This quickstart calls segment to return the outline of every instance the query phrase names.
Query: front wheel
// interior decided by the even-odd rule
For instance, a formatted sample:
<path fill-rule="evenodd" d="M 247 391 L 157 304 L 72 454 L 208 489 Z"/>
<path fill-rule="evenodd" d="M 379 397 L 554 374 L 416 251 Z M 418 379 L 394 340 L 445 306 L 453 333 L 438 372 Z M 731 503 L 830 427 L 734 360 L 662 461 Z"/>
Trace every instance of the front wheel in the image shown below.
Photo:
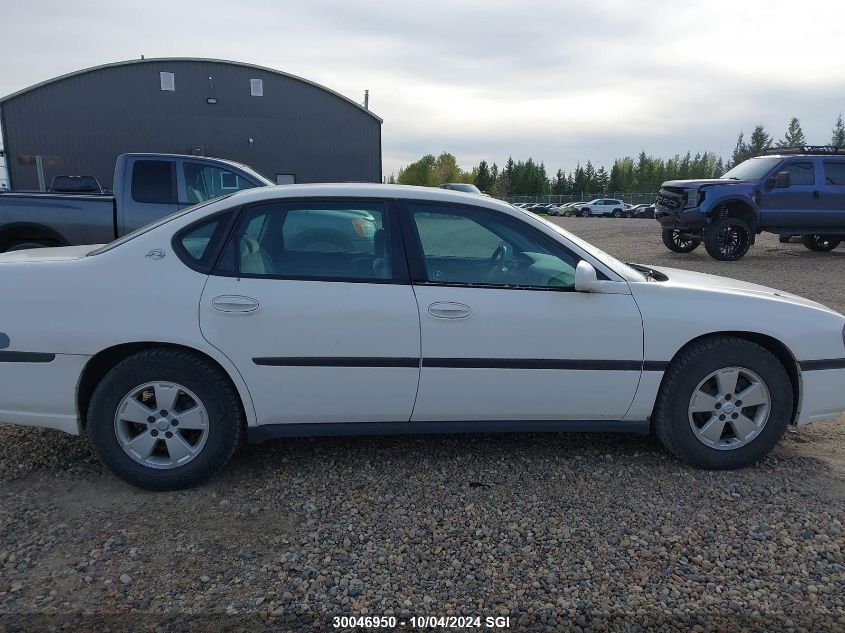
<path fill-rule="evenodd" d="M 777 444 L 790 422 L 793 409 L 793 390 L 788 374 L 776 357 L 763 347 L 744 339 L 727 336 L 700 341 L 680 353 L 668 368 L 655 405 L 654 428 L 659 439 L 669 451 L 682 460 L 696 467 L 708 469 L 729 469 L 746 467 L 762 459 Z"/>
<path fill-rule="evenodd" d="M 87 414 L 87 436 L 100 460 L 120 478 L 138 487 L 154 490 L 170 490 L 191 487 L 203 481 L 226 463 L 240 444 L 243 430 L 243 415 L 238 395 L 228 378 L 208 360 L 184 351 L 168 349 L 153 349 L 136 354 L 120 363 L 107 373 L 94 392 Z"/>
<path fill-rule="evenodd" d="M 812 234 L 814 235 L 802 235 L 801 240 L 805 247 L 812 251 L 821 252 L 826 252 L 831 251 L 837 247 L 841 242 L 841 239 L 835 238 L 831 236 Z"/>
<path fill-rule="evenodd" d="M 586 218 L 591 216 L 592 215 L 590 209 L 583 209 L 581 212 L 581 217 L 585 217 Z"/>
<path fill-rule="evenodd" d="M 749 225 L 742 219 L 730 217 L 725 217 L 717 220 L 705 229 L 704 240 L 706 251 L 712 258 L 722 261 L 735 261 L 741 259 L 749 250 L 751 243 L 751 233 Z"/>
<path fill-rule="evenodd" d="M 679 253 L 689 253 L 696 249 L 700 245 L 701 240 L 683 233 L 679 230 L 675 229 L 662 229 L 662 239 L 665 246 L 671 251 Z"/>

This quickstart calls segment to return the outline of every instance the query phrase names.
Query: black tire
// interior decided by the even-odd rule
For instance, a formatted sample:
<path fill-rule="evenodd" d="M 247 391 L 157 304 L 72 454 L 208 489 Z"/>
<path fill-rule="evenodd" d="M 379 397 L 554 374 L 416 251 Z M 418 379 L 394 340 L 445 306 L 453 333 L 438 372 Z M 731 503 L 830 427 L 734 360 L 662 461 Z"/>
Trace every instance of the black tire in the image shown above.
<path fill-rule="evenodd" d="M 831 236 L 813 234 L 811 235 L 801 235 L 801 241 L 805 247 L 812 251 L 819 252 L 825 252 L 832 251 L 841 243 L 842 239 Z"/>
<path fill-rule="evenodd" d="M 779 234 L 779 242 L 782 243 L 789 243 L 792 237 L 792 235 L 785 234 L 781 234 L 780 236 Z"/>
<path fill-rule="evenodd" d="M 736 261 L 742 258 L 749 250 L 751 243 L 751 233 L 749 225 L 743 220 L 735 217 L 725 217 L 717 220 L 706 228 L 704 234 L 704 242 L 707 252 L 712 258 L 722 261 Z"/>
<path fill-rule="evenodd" d="M 635 217 L 634 212 L 630 211 L 626 211 L 625 214 L 625 218 L 630 219 L 634 218 Z"/>
<path fill-rule="evenodd" d="M 787 371 L 774 355 L 764 348 L 747 340 L 734 337 L 725 336 L 705 339 L 682 351 L 671 363 L 664 377 L 655 406 L 653 418 L 653 428 L 661 443 L 674 455 L 685 462 L 699 468 L 719 470 L 741 468 L 752 465 L 768 454 L 781 438 L 792 418 L 793 406 L 793 390 Z M 693 393 L 699 383 L 713 371 L 734 366 L 749 369 L 757 374 L 767 386 L 771 400 L 769 418 L 760 433 L 746 445 L 730 450 L 722 450 L 708 446 L 697 438 L 690 423 L 689 404 Z"/>
<path fill-rule="evenodd" d="M 87 413 L 87 435 L 94 450 L 102 462 L 119 477 L 132 485 L 149 490 L 173 490 L 196 486 L 224 466 L 241 443 L 245 422 L 239 397 L 233 385 L 220 369 L 201 356 L 180 350 L 158 348 L 138 353 L 120 363 L 107 373 L 94 391 Z M 167 469 L 158 469 L 138 463 L 125 452 L 118 441 L 115 429 L 115 418 L 118 407 L 125 396 L 140 385 L 157 381 L 171 381 L 192 391 L 202 402 L 208 414 L 208 436 L 198 455 L 186 464 Z"/>
<path fill-rule="evenodd" d="M 571 217 L 572 214 L 570 210 L 566 209 L 562 214 L 565 217 Z"/>
<path fill-rule="evenodd" d="M 28 241 L 26 242 L 20 242 L 13 244 L 7 248 L 6 252 L 11 252 L 16 251 L 33 249 L 46 248 L 54 246 L 54 244 L 44 242 L 34 241 Z"/>
<path fill-rule="evenodd" d="M 587 208 L 581 210 L 581 214 L 580 212 L 581 217 L 591 217 L 591 210 Z"/>
<path fill-rule="evenodd" d="M 622 218 L 623 214 L 621 210 L 617 209 L 612 212 L 612 216 L 615 218 Z"/>
<path fill-rule="evenodd" d="M 701 239 L 686 237 L 682 235 L 681 231 L 674 229 L 663 229 L 661 233 L 664 245 L 671 251 L 679 253 L 688 253 L 693 251 L 701 244 Z"/>

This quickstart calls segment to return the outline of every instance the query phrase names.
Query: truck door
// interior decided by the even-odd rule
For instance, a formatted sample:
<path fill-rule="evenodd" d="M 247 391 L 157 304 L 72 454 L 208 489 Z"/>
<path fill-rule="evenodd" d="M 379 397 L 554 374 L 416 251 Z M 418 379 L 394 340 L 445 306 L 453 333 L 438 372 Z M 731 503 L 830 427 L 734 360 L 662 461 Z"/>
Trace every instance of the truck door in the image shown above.
<path fill-rule="evenodd" d="M 821 190 L 819 214 L 823 226 L 845 228 L 845 156 L 837 159 L 823 159 L 823 168 L 824 184 Z"/>
<path fill-rule="evenodd" d="M 790 173 L 790 186 L 785 188 L 774 188 L 764 187 L 760 194 L 760 208 L 761 226 L 766 227 L 809 227 L 822 225 L 819 218 L 820 187 L 817 183 L 816 169 L 812 158 L 801 158 L 781 164 L 771 176 L 783 171 Z"/>
<path fill-rule="evenodd" d="M 129 157 L 124 174 L 123 196 L 117 202 L 119 211 L 118 226 L 121 235 L 127 233 L 178 210 L 177 194 L 176 163 L 174 159 L 161 158 Z"/>

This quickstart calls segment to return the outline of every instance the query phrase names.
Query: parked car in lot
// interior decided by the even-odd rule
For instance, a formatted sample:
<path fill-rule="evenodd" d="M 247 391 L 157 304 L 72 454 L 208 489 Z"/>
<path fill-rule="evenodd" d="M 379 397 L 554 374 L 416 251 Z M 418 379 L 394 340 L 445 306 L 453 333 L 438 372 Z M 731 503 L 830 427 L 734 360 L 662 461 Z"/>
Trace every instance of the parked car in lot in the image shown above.
<path fill-rule="evenodd" d="M 0 252 L 45 247 L 107 242 L 180 209 L 241 189 L 271 185 L 271 182 L 247 166 L 227 160 L 167 154 L 123 154 L 116 160 L 113 196 L 78 193 L 57 193 L 13 192 L 0 194 Z"/>
<path fill-rule="evenodd" d="M 606 199 L 596 199 L 585 204 L 580 209 L 578 214 L 582 217 L 601 216 L 622 218 L 625 210 L 625 204 L 622 200 L 605 198 Z"/>
<path fill-rule="evenodd" d="M 647 218 L 654 219 L 654 212 L 655 208 L 653 204 L 639 204 L 633 206 L 626 211 L 626 217 L 643 218 Z"/>
<path fill-rule="evenodd" d="M 837 247 L 845 235 L 845 148 L 825 146 L 806 146 L 795 148 L 776 148 L 763 156 L 749 159 L 734 167 L 719 179 L 671 181 L 664 183 L 657 198 L 654 217 L 661 223 L 663 243 L 671 250 L 682 253 L 691 252 L 703 242 L 709 255 L 717 260 L 734 261 L 742 258 L 754 242 L 755 235 L 765 231 L 783 236 L 800 235 L 805 247 L 815 251 L 828 251 Z"/>
<path fill-rule="evenodd" d="M 488 196 L 490 195 L 480 191 L 476 185 L 468 183 L 446 183 L 439 185 L 440 188 L 478 195 L 490 197 Z"/>
<path fill-rule="evenodd" d="M 754 284 L 697 273 L 620 262 L 550 222 L 497 200 L 437 189 L 379 185 L 291 185 L 242 191 L 178 212 L 107 245 L 49 248 L 0 254 L 0 292 L 5 299 L 0 329 L 0 420 L 86 435 L 100 459 L 124 480 L 149 489 L 172 489 L 196 484 L 224 465 L 245 437 L 252 442 L 277 437 L 360 434 L 519 431 L 653 431 L 674 455 L 700 468 L 737 468 L 756 462 L 769 452 L 788 427 L 831 416 L 845 409 L 845 317 L 817 303 Z M 346 223 L 359 238 L 343 249 L 297 238 L 328 223 Z M 562 314 L 580 327 L 560 328 Z"/>

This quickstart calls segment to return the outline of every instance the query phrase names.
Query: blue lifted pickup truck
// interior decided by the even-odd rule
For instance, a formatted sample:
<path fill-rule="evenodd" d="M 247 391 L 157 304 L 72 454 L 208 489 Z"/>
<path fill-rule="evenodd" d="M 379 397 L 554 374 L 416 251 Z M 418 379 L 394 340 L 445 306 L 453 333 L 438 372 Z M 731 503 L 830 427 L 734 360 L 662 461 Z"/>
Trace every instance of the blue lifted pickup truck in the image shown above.
<path fill-rule="evenodd" d="M 718 179 L 669 181 L 663 184 L 656 200 L 655 217 L 661 225 L 663 242 L 673 252 L 690 253 L 703 241 L 709 256 L 722 261 L 735 261 L 743 257 L 761 232 L 775 233 L 784 238 L 799 234 L 804 245 L 814 251 L 829 251 L 837 247 L 845 236 L 845 148 L 826 146 L 803 146 L 768 150 L 765 155 L 749 159 L 737 165 Z"/>

